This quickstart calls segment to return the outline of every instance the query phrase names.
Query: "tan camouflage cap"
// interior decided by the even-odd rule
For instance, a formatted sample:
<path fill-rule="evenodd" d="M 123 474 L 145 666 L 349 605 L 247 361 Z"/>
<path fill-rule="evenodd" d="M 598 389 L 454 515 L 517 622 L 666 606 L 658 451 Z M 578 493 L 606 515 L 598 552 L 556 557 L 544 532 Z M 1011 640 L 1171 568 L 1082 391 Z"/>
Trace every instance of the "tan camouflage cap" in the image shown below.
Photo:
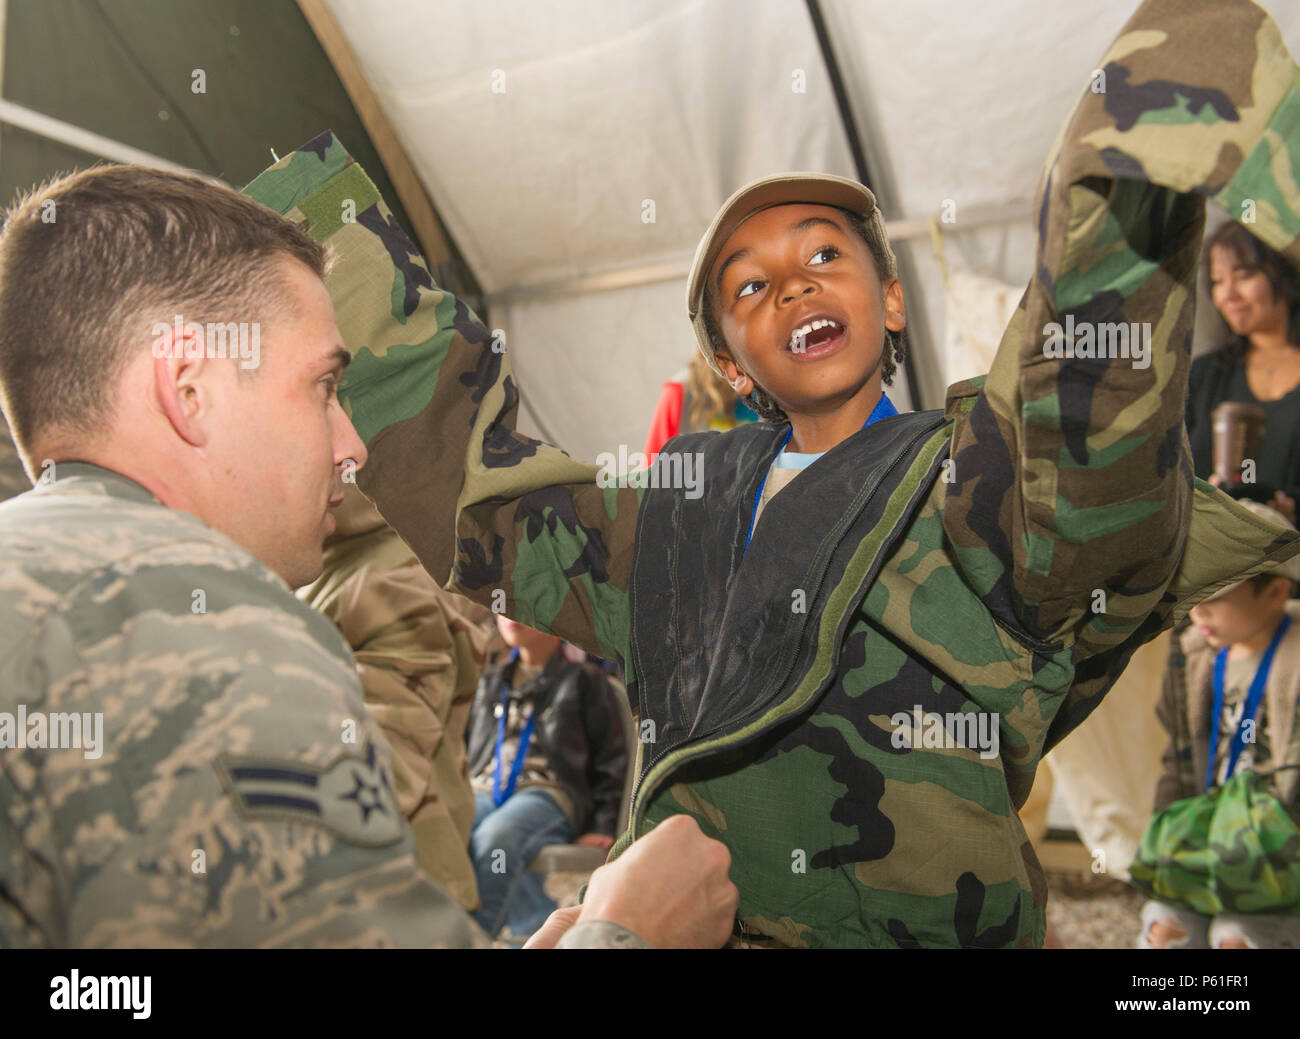
<path fill-rule="evenodd" d="M 785 173 L 758 179 L 737 190 L 721 208 L 699 244 L 690 271 L 687 294 L 688 315 L 696 332 L 699 348 L 708 363 L 719 376 L 723 374 L 716 364 L 703 317 L 703 304 L 708 273 L 729 237 L 748 218 L 765 209 L 784 204 L 811 204 L 838 207 L 865 219 L 868 234 L 887 259 L 886 268 L 878 272 L 883 280 L 897 276 L 896 263 L 874 195 L 867 187 L 853 180 L 833 175 L 814 173 Z"/>
<path fill-rule="evenodd" d="M 1243 506 L 1265 521 L 1289 530 L 1296 529 L 1280 512 L 1270 506 L 1250 500 L 1238 500 L 1237 504 Z M 1263 572 L 1274 577 L 1284 577 L 1294 582 L 1300 581 L 1300 556 L 1295 556 L 1270 570 Z M 1232 583 L 1203 601 L 1209 602 L 1221 598 L 1247 582 L 1243 580 Z"/>

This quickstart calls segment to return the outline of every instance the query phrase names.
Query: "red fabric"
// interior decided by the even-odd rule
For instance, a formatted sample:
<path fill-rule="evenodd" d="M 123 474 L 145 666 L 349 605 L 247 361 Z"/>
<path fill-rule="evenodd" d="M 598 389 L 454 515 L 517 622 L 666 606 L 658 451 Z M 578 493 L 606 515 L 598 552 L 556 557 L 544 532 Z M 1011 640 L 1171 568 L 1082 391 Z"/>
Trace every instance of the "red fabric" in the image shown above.
<path fill-rule="evenodd" d="M 680 431 L 684 393 L 684 386 L 674 379 L 664 383 L 662 393 L 651 422 L 644 449 L 649 462 L 653 463 L 654 457 L 668 440 L 677 435 Z"/>

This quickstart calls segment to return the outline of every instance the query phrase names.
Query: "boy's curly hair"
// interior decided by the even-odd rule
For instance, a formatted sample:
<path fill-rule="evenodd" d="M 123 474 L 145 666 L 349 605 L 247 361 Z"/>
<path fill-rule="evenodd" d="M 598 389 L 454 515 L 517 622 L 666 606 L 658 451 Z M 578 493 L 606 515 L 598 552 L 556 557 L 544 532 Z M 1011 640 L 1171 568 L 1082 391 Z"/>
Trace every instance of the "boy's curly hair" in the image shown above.
<path fill-rule="evenodd" d="M 886 328 L 885 336 L 882 378 L 883 384 L 889 385 L 906 355 L 907 345 L 906 328 L 897 333 Z M 779 423 L 787 421 L 787 416 L 778 403 L 764 390 L 755 383 L 753 389 L 743 400 L 765 421 Z M 881 244 L 869 236 L 865 220 L 850 211 L 839 209 L 855 232 L 867 245 L 877 271 L 888 268 L 889 263 Z M 702 309 L 704 323 L 714 355 L 720 350 L 730 353 L 714 316 L 714 299 L 711 287 L 706 286 Z"/>

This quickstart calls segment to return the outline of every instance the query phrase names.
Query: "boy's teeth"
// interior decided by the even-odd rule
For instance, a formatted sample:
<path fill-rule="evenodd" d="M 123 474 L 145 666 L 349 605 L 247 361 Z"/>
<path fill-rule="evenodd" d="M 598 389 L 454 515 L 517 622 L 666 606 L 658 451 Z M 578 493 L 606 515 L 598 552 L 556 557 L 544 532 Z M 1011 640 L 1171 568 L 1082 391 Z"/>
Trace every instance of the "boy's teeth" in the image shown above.
<path fill-rule="evenodd" d="M 815 331 L 825 327 L 839 328 L 838 322 L 828 319 L 819 319 L 808 323 L 794 330 L 790 342 L 791 348 L 797 345 Z"/>

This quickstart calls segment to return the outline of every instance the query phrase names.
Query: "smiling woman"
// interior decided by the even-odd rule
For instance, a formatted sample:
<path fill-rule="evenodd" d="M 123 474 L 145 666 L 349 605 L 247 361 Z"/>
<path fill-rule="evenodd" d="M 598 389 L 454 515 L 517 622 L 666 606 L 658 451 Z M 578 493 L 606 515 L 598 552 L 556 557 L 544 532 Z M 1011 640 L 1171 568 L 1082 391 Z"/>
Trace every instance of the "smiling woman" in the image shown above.
<path fill-rule="evenodd" d="M 1262 243 L 1239 224 L 1229 222 L 1208 239 L 1203 256 L 1213 302 L 1232 334 L 1220 348 L 1195 360 L 1191 369 L 1186 423 L 1197 477 L 1210 479 L 1214 471 L 1214 410 L 1227 401 L 1261 408 L 1267 423 L 1262 444 L 1247 479 L 1233 489 L 1234 493 L 1273 505 L 1294 524 L 1296 517 L 1296 500 L 1300 493 L 1300 274 L 1288 260 Z"/>

